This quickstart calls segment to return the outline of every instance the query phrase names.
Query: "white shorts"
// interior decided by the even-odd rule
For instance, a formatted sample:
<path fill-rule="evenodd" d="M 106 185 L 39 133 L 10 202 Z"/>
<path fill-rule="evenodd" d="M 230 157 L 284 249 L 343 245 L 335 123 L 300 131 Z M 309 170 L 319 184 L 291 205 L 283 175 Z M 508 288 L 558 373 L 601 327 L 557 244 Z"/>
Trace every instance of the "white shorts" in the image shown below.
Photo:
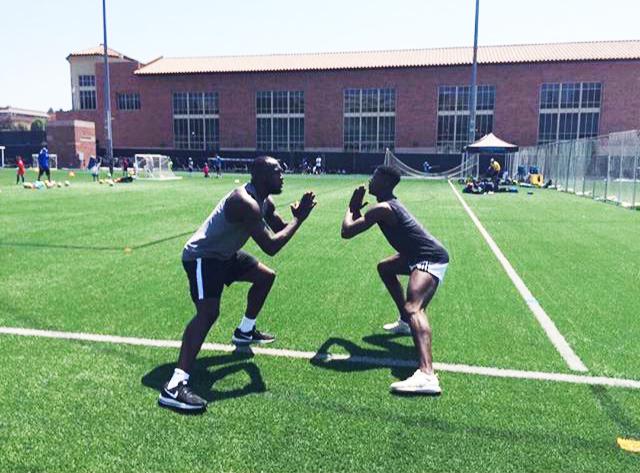
<path fill-rule="evenodd" d="M 443 282 L 446 271 L 448 267 L 448 263 L 434 263 L 427 261 L 423 261 L 413 265 L 409 265 L 410 270 L 412 271 L 415 269 L 428 273 L 435 277 L 439 280 L 439 284 Z"/>

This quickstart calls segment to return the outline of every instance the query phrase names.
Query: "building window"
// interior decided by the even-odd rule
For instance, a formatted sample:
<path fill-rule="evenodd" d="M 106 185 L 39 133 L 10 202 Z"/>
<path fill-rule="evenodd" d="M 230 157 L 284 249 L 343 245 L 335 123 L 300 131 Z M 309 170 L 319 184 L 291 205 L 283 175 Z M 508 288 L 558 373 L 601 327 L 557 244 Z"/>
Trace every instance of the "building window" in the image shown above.
<path fill-rule="evenodd" d="M 137 93 L 118 93 L 117 96 L 117 106 L 119 110 L 140 110 L 140 95 Z"/>
<path fill-rule="evenodd" d="M 79 94 L 80 100 L 80 110 L 96 110 L 96 94 L 95 90 L 80 90 Z"/>
<path fill-rule="evenodd" d="M 304 150 L 304 91 L 261 91 L 256 93 L 257 149 L 262 150 Z"/>
<path fill-rule="evenodd" d="M 437 136 L 436 144 L 438 152 L 445 153 L 454 153 L 459 152 L 468 144 L 469 134 L 470 99 L 470 86 L 439 86 L 438 91 Z M 475 140 L 493 131 L 493 119 L 495 104 L 495 86 L 487 85 L 481 85 L 477 87 L 476 108 Z"/>
<path fill-rule="evenodd" d="M 95 87 L 95 76 L 93 75 L 80 75 L 79 78 L 79 87 Z"/>
<path fill-rule="evenodd" d="M 174 146 L 178 149 L 196 149 L 215 150 L 219 148 L 219 117 L 218 92 L 178 92 L 173 94 Z M 138 98 L 138 109 L 139 107 L 139 96 Z"/>
<path fill-rule="evenodd" d="M 562 140 L 571 140 L 597 136 L 598 132 L 602 84 L 595 82 L 578 82 L 576 83 L 550 83 L 542 84 L 540 91 L 540 102 L 538 136 L 538 143 L 542 144 Z"/>
<path fill-rule="evenodd" d="M 379 89 L 344 89 L 343 118 L 343 130 L 344 150 L 349 151 L 368 152 L 385 150 L 386 148 L 393 149 L 395 144 L 395 118 L 396 100 L 395 89 L 387 88 Z"/>

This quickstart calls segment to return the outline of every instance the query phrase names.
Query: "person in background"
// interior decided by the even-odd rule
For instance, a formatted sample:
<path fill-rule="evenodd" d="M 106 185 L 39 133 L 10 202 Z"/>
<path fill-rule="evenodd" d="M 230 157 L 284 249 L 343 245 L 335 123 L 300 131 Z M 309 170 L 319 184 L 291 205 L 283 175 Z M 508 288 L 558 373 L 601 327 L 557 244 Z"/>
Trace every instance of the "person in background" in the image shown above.
<path fill-rule="evenodd" d="M 222 159 L 217 152 L 214 159 L 214 165 L 216 172 L 216 176 L 217 178 L 222 177 Z"/>
<path fill-rule="evenodd" d="M 16 177 L 16 184 L 19 184 L 20 180 L 21 180 L 24 185 L 24 182 L 25 166 L 21 156 L 19 156 L 18 155 L 16 164 L 17 168 Z"/>
<path fill-rule="evenodd" d="M 93 156 L 91 156 L 89 162 L 88 166 L 91 172 L 93 181 L 94 182 L 98 181 L 99 180 L 100 160 Z"/>
<path fill-rule="evenodd" d="M 123 176 L 127 176 L 128 174 L 128 172 L 129 162 L 127 157 L 124 157 L 122 161 Z"/>
<path fill-rule="evenodd" d="M 49 164 L 49 153 L 45 143 L 43 143 L 43 146 L 39 153 L 38 158 L 39 171 L 38 174 L 38 180 L 40 180 L 43 174 L 46 174 L 47 180 L 51 180 Z"/>
<path fill-rule="evenodd" d="M 203 169 L 204 176 L 205 178 L 209 178 L 209 171 L 210 171 L 209 167 L 208 162 L 205 162 Z"/>
<path fill-rule="evenodd" d="M 489 167 L 488 171 L 488 175 L 492 181 L 495 189 L 497 191 L 499 184 L 501 167 L 498 161 L 492 158 L 491 158 Z"/>
<path fill-rule="evenodd" d="M 429 162 L 426 159 L 423 164 L 423 171 L 425 174 L 430 172 L 431 167 Z"/>

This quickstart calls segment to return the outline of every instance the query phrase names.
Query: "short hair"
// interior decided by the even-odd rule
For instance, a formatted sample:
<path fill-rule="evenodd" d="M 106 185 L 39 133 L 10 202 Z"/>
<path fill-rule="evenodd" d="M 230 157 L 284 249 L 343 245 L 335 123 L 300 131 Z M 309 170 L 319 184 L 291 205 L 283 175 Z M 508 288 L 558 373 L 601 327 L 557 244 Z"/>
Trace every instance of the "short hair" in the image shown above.
<path fill-rule="evenodd" d="M 376 168 L 376 172 L 386 177 L 393 187 L 395 187 L 399 183 L 401 179 L 401 175 L 399 171 L 391 166 L 381 165 Z"/>
<path fill-rule="evenodd" d="M 252 163 L 251 168 L 251 174 L 252 178 L 265 174 L 268 171 L 274 166 L 271 160 L 275 161 L 275 158 L 270 156 L 264 155 L 255 158 Z"/>

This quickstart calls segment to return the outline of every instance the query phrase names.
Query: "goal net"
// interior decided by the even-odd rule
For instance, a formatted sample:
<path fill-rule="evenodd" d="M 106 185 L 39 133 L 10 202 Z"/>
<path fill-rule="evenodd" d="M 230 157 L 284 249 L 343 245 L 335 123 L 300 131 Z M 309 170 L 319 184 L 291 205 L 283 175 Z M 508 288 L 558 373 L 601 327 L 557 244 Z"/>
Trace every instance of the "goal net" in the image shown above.
<path fill-rule="evenodd" d="M 57 154 L 49 154 L 49 168 L 52 169 L 58 169 L 58 159 Z M 39 168 L 38 158 L 39 154 L 32 154 L 32 168 L 37 169 L 35 168 Z"/>
<path fill-rule="evenodd" d="M 462 156 L 460 164 L 450 169 L 440 172 L 421 172 L 404 163 L 387 148 L 385 155 L 384 165 L 389 166 L 398 170 L 403 176 L 417 177 L 427 179 L 454 179 L 465 178 L 469 176 L 475 176 L 477 172 L 478 160 L 478 156 L 474 155 Z"/>
<path fill-rule="evenodd" d="M 160 179 L 166 180 L 169 179 L 181 179 L 173 173 L 171 160 L 168 156 L 155 154 L 136 154 L 134 158 L 134 167 L 137 178 Z"/>

